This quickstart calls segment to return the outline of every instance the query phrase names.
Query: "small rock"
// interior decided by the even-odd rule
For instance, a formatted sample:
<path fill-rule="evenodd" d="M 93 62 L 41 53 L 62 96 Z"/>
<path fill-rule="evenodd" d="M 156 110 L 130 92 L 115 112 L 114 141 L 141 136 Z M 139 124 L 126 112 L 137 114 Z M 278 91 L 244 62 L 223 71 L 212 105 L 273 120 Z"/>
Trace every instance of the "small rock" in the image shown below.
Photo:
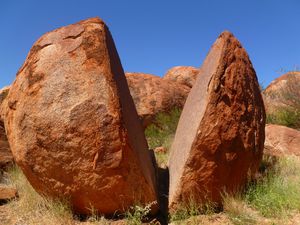
<path fill-rule="evenodd" d="M 0 187 L 0 204 L 4 204 L 11 200 L 12 200 L 18 197 L 18 194 L 16 189 L 11 187 L 1 186 Z"/>
<path fill-rule="evenodd" d="M 167 151 L 168 150 L 164 147 L 163 146 L 159 147 L 156 147 L 154 150 L 155 153 L 166 153 Z"/>

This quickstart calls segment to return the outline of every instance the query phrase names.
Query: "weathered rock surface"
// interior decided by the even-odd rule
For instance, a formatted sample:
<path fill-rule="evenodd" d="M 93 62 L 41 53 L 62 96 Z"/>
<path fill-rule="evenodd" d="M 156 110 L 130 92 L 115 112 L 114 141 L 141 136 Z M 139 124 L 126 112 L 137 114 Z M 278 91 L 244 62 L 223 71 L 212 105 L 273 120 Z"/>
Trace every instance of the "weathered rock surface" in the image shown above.
<path fill-rule="evenodd" d="M 5 87 L 0 90 L 0 172 L 7 169 L 7 168 L 13 164 L 13 157 L 11 152 L 10 149 L 6 134 L 3 119 L 3 115 L 5 110 L 3 107 L 5 104 L 7 94 L 8 96 L 9 88 L 11 87 Z"/>
<path fill-rule="evenodd" d="M 9 108 L 5 115 L 5 123 L 10 146 L 16 161 L 32 185 L 39 193 L 54 197 L 63 197 L 70 200 L 76 212 L 86 214 L 91 213 L 91 208 L 102 214 L 122 213 L 135 203 L 148 204 L 156 201 L 156 189 L 154 168 L 151 159 L 143 131 L 127 85 L 125 76 L 112 38 L 108 29 L 102 20 L 98 18 L 93 18 L 46 33 L 35 43 L 22 67 L 19 71 L 7 98 Z M 157 208 L 154 203 L 153 213 Z"/>
<path fill-rule="evenodd" d="M 0 121 L 0 174 L 2 170 L 6 170 L 8 167 L 12 166 L 13 162 L 13 158 L 9 145 L 5 131 L 4 125 L 2 121 Z"/>
<path fill-rule="evenodd" d="M 265 143 L 265 154 L 276 156 L 289 155 L 293 155 L 300 156 L 300 131 L 290 128 L 284 126 L 269 124 L 267 124 L 265 128 L 265 136 L 266 134 Z"/>
<path fill-rule="evenodd" d="M 132 98 L 133 98 L 136 108 L 144 127 L 150 124 L 156 115 L 161 112 L 168 112 L 175 108 L 183 108 L 184 104 L 189 92 L 189 88 L 183 85 L 170 81 L 165 80 L 159 77 L 150 74 L 138 73 L 126 73 L 126 77 Z"/>
<path fill-rule="evenodd" d="M 191 66 L 177 66 L 172 68 L 167 71 L 163 78 L 166 80 L 169 80 L 174 81 L 187 86 L 191 88 L 194 84 L 199 73 L 200 72 L 199 69 Z"/>
<path fill-rule="evenodd" d="M 289 108 L 292 110 L 296 109 L 300 110 L 300 71 L 296 71 L 292 72 L 289 72 L 272 81 L 270 85 L 263 91 L 264 102 L 266 109 L 267 113 L 271 114 L 274 113 L 282 108 Z"/>
<path fill-rule="evenodd" d="M 190 93 L 180 118 L 175 137 L 171 150 L 169 161 L 170 182 L 169 195 L 169 204 L 171 211 L 176 209 L 178 205 L 185 204 L 191 199 L 197 203 L 204 203 L 210 201 L 220 205 L 222 200 L 221 194 L 225 191 L 231 193 L 241 189 L 246 182 L 249 174 L 254 176 L 262 157 L 264 144 L 265 111 L 255 71 L 245 50 L 234 36 L 228 32 L 223 32 L 213 45 L 201 68 L 201 71 Z"/>
<path fill-rule="evenodd" d="M 17 190 L 15 188 L 4 186 L 0 186 L 0 204 L 2 203 L 6 203 L 6 202 L 11 200 L 17 197 L 18 195 Z"/>

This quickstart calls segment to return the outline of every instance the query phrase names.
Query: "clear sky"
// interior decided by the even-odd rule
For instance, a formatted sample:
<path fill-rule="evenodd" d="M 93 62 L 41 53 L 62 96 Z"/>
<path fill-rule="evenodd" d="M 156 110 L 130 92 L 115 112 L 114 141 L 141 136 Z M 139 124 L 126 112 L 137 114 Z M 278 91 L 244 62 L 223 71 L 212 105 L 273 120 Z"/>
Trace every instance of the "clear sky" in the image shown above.
<path fill-rule="evenodd" d="M 150 73 L 161 76 L 171 67 L 179 65 L 189 65 L 199 67 L 202 63 L 212 44 L 223 30 L 229 30 L 239 39 L 248 52 L 255 68 L 260 82 L 265 86 L 280 75 L 280 71 L 286 71 L 300 69 L 300 0 L 214 0 L 204 1 L 196 0 L 192 1 L 160 0 L 95 0 L 75 1 L 54 0 L 48 1 L 18 0 L 0 0 L 0 87 L 10 84 L 14 80 L 16 72 L 23 63 L 33 43 L 45 32 L 91 17 L 98 16 L 108 24 L 113 36 L 125 71 Z"/>

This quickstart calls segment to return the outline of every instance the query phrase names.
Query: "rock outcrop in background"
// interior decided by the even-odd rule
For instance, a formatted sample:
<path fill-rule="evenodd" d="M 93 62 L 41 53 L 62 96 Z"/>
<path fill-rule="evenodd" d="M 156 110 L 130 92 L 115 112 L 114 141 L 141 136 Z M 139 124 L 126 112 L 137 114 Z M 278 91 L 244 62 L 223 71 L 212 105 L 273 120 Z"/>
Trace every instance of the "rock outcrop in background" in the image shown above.
<path fill-rule="evenodd" d="M 300 102 L 300 72 L 294 71 L 296 72 L 289 72 L 279 77 L 270 83 L 270 84 L 263 92 L 264 101 L 266 108 L 267 112 L 271 113 L 275 111 L 279 108 L 282 107 L 295 107 L 295 104 L 300 104 L 296 101 L 299 100 Z"/>
<path fill-rule="evenodd" d="M 139 73 L 126 73 L 126 77 L 132 98 L 133 98 L 138 114 L 141 120 L 144 127 L 146 127 L 151 124 L 153 120 L 158 113 L 165 112 L 170 112 L 172 109 L 177 108 L 181 109 L 183 107 L 189 92 L 189 88 L 184 85 L 180 84 L 167 80 L 165 80 L 160 77 L 149 74 Z"/>
<path fill-rule="evenodd" d="M 141 125 L 129 91 L 124 73 L 110 33 L 103 21 L 98 18 L 93 18 L 46 33 L 33 45 L 8 94 L 7 109 L 5 113 L 5 125 L 12 152 L 17 163 L 21 168 L 31 184 L 39 193 L 56 198 L 60 197 L 69 199 L 75 212 L 86 214 L 90 214 L 92 209 L 101 214 L 110 215 L 124 212 L 137 203 L 144 204 L 153 204 L 152 212 L 157 211 L 156 199 L 156 185 L 154 168 Z"/>
<path fill-rule="evenodd" d="M 300 74 L 299 70 L 294 72 L 289 72 L 272 81 L 270 85 L 263 91 L 264 102 L 266 109 L 268 123 L 278 124 L 290 127 L 297 129 L 300 129 Z"/>
<path fill-rule="evenodd" d="M 183 204 L 188 204 L 191 199 L 197 204 L 204 204 L 210 202 L 221 204 L 223 192 L 232 193 L 238 191 L 246 184 L 248 175 L 253 175 L 258 168 L 262 157 L 264 143 L 265 111 L 255 71 L 245 50 L 234 36 L 228 32 L 223 32 L 212 47 L 201 68 L 201 72 L 187 99 L 185 106 L 181 115 L 171 150 L 169 161 L 170 184 L 169 193 L 169 207 L 173 210 Z"/>
<path fill-rule="evenodd" d="M 163 79 L 173 81 L 186 86 L 190 88 L 192 88 L 196 80 L 197 76 L 200 72 L 199 69 L 191 66 L 177 66 L 168 70 L 164 76 Z"/>

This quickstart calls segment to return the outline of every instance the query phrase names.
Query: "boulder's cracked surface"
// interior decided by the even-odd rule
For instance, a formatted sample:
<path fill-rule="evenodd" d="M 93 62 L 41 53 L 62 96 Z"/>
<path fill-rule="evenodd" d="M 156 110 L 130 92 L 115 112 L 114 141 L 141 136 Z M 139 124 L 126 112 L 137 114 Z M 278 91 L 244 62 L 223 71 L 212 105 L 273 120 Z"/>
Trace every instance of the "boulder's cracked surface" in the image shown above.
<path fill-rule="evenodd" d="M 136 203 L 147 204 L 156 202 L 156 186 L 154 169 L 143 131 L 132 99 L 130 94 L 122 67 L 110 33 L 103 21 L 98 18 L 93 18 L 46 33 L 35 43 L 18 73 L 9 93 L 5 115 L 5 123 L 9 140 L 14 157 L 31 184 L 39 193 L 56 198 L 60 197 L 69 199 L 75 211 L 84 214 L 91 213 L 92 209 L 106 215 L 123 212 Z M 157 209 L 157 205 L 153 204 L 153 212 Z"/>
<path fill-rule="evenodd" d="M 253 175 L 258 168 L 263 154 L 264 141 L 265 111 L 255 71 L 245 50 L 234 36 L 228 32 L 223 32 L 213 45 L 200 70 L 201 71 L 188 97 L 182 113 L 171 149 L 169 161 L 170 182 L 169 195 L 169 205 L 171 210 L 175 210 L 179 205 L 188 204 L 190 200 L 205 204 L 209 202 L 221 204 L 223 191 L 230 193 L 240 190 L 247 181 L 248 175 Z"/>

